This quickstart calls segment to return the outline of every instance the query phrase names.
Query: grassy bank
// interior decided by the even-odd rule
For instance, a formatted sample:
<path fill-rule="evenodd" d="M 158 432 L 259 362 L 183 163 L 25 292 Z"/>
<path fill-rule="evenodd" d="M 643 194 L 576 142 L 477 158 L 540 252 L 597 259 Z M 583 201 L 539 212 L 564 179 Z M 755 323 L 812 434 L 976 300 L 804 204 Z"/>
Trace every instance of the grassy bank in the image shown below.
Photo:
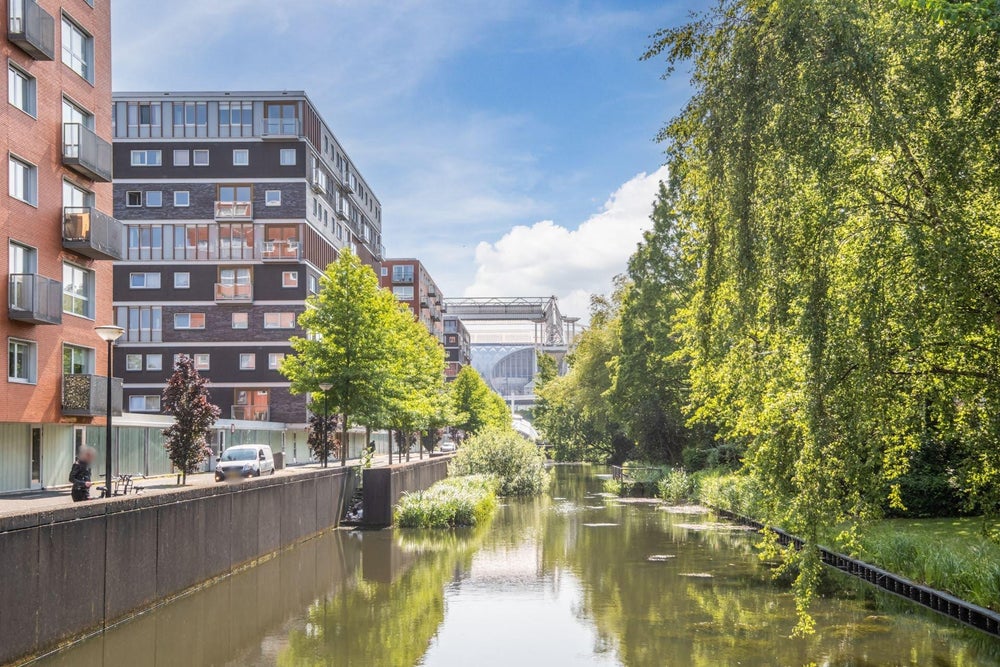
<path fill-rule="evenodd" d="M 404 494 L 395 510 L 395 521 L 397 525 L 407 528 L 446 528 L 477 525 L 486 521 L 491 517 L 496 507 L 496 492 L 497 484 L 494 479 L 479 474 L 448 478 L 436 483 L 425 491 L 421 492 Z"/>

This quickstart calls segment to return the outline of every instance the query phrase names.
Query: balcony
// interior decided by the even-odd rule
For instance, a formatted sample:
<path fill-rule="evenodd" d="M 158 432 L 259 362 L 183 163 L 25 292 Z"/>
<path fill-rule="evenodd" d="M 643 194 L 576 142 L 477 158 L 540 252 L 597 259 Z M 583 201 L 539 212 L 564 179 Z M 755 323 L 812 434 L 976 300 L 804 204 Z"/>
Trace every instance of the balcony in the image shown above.
<path fill-rule="evenodd" d="M 215 301 L 218 303 L 246 303 L 253 301 L 253 288 L 252 284 L 231 284 L 215 283 Z"/>
<path fill-rule="evenodd" d="M 215 204 L 215 221 L 253 221 L 253 206 L 251 202 L 229 202 L 217 201 Z"/>
<path fill-rule="evenodd" d="M 76 253 L 97 260 L 108 260 L 119 261 L 124 258 L 123 249 L 124 226 L 118 220 L 92 207 L 66 207 L 63 213 L 63 247 Z"/>
<path fill-rule="evenodd" d="M 338 203 L 335 209 L 336 216 L 342 220 L 347 221 L 349 217 L 348 204 L 346 200 L 341 199 Z"/>
<path fill-rule="evenodd" d="M 261 255 L 261 259 L 265 261 L 278 262 L 291 262 L 298 261 L 301 255 L 301 251 L 299 243 L 295 241 L 266 241 L 263 245 Z"/>
<path fill-rule="evenodd" d="M 314 168 L 311 176 L 310 183 L 311 188 L 315 193 L 323 195 L 327 194 L 327 177 L 325 172 L 318 168 Z"/>
<path fill-rule="evenodd" d="M 63 164 L 90 180 L 101 182 L 111 182 L 113 174 L 112 144 L 98 137 L 94 131 L 81 124 L 75 123 L 64 123 L 63 128 Z"/>
<path fill-rule="evenodd" d="M 9 39 L 36 60 L 51 61 L 55 59 L 55 18 L 45 11 L 33 0 L 9 0 L 9 26 L 8 35 Z"/>
<path fill-rule="evenodd" d="M 298 138 L 301 134 L 301 128 L 300 121 L 296 118 L 273 118 L 265 117 L 256 119 L 255 127 L 257 136 L 267 139 L 277 139 Z"/>
<path fill-rule="evenodd" d="M 392 283 L 397 284 L 405 284 L 403 285 L 413 284 L 414 280 L 413 274 L 400 274 L 394 273 L 392 277 Z"/>
<path fill-rule="evenodd" d="M 231 409 L 231 416 L 233 420 L 256 421 L 269 421 L 269 406 L 263 406 L 233 405 Z"/>
<path fill-rule="evenodd" d="M 342 181 L 341 183 L 344 190 L 348 193 L 354 193 L 354 189 L 352 181 L 350 174 L 345 172 L 342 177 Z"/>
<path fill-rule="evenodd" d="M 61 281 L 51 279 L 35 274 L 10 274 L 9 279 L 9 316 L 11 320 L 34 324 L 51 325 L 61 324 L 63 307 L 63 289 Z"/>
<path fill-rule="evenodd" d="M 63 415 L 78 416 L 105 416 L 107 412 L 107 398 L 108 378 L 105 376 L 68 374 L 63 376 L 62 411 Z M 121 378 L 112 378 L 112 414 L 118 416 L 122 414 L 123 396 Z"/>

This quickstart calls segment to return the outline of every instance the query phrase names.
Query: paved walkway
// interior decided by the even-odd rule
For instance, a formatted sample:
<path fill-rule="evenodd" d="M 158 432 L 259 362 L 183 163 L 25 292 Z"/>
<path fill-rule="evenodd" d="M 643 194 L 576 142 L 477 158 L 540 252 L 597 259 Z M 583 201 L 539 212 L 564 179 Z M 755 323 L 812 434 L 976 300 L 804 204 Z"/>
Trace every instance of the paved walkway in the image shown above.
<path fill-rule="evenodd" d="M 29 491 L 0 495 L 0 517 L 5 516 L 45 511 L 73 504 L 69 486 L 41 491 Z M 135 480 L 136 485 L 142 488 L 141 494 L 145 495 L 169 493 L 181 489 L 176 485 L 177 475 L 169 475 Z M 216 484 L 213 473 L 198 473 L 187 476 L 188 487 L 209 486 Z M 316 470 L 322 467 L 317 463 L 293 466 L 277 471 L 275 475 L 290 476 Z M 98 493 L 96 487 L 104 483 L 95 467 L 95 481 L 92 493 L 95 497 L 90 502 L 110 502 L 96 497 Z M 388 455 L 377 455 L 373 461 L 373 467 L 388 465 Z M 359 459 L 348 460 L 348 465 L 356 465 Z M 330 467 L 338 467 L 340 462 L 331 462 Z M 417 456 L 411 454 L 411 462 L 418 460 Z M 112 503 L 117 498 L 111 498 Z"/>

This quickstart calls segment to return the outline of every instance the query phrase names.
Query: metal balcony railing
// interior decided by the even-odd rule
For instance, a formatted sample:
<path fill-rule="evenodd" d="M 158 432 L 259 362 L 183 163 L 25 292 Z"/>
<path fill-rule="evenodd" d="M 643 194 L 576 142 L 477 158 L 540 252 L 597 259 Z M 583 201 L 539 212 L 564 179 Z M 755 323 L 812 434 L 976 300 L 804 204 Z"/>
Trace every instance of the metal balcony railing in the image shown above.
<path fill-rule="evenodd" d="M 215 204 L 215 217 L 216 221 L 251 221 L 253 218 L 253 206 L 251 202 L 231 202 L 217 201 Z"/>
<path fill-rule="evenodd" d="M 215 283 L 215 302 L 249 302 L 253 300 L 253 288 L 252 284 L 233 284 Z"/>
<path fill-rule="evenodd" d="M 119 261 L 124 259 L 123 247 L 124 227 L 120 221 L 92 207 L 64 207 L 62 236 L 63 247 L 84 256 L 97 260 L 108 260 Z"/>
<path fill-rule="evenodd" d="M 8 38 L 36 60 L 51 61 L 55 59 L 55 19 L 38 5 L 34 0 L 8 0 L 9 13 Z"/>
<path fill-rule="evenodd" d="M 63 376 L 62 411 L 64 415 L 81 416 L 103 416 L 107 414 L 107 377 L 85 374 L 68 374 Z M 123 396 L 121 378 L 112 378 L 112 414 L 117 416 L 122 414 Z"/>
<path fill-rule="evenodd" d="M 269 406 L 256 406 L 234 405 L 231 409 L 231 417 L 235 420 L 258 421 L 269 421 Z"/>
<path fill-rule="evenodd" d="M 257 118 L 255 124 L 256 135 L 265 138 L 278 138 L 297 137 L 301 136 L 301 125 L 299 119 L 295 118 L 278 118 L 265 117 L 261 118 Z"/>
<path fill-rule="evenodd" d="M 95 181 L 104 182 L 112 182 L 113 173 L 112 144 L 98 137 L 94 131 L 79 123 L 64 123 L 63 128 L 63 164 L 73 169 L 85 177 Z"/>
<path fill-rule="evenodd" d="M 301 251 L 300 244 L 295 241 L 265 241 L 262 247 L 261 259 L 265 261 L 296 261 L 300 259 L 301 255 Z"/>
<path fill-rule="evenodd" d="M 46 325 L 61 324 L 63 308 L 63 287 L 60 281 L 34 274 L 10 274 L 9 279 L 9 318 L 16 321 Z"/>

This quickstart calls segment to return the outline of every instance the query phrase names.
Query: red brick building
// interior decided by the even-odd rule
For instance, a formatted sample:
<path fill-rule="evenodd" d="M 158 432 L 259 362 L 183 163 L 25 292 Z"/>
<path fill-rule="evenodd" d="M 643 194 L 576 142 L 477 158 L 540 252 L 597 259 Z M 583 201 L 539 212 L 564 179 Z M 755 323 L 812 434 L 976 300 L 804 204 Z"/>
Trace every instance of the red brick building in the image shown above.
<path fill-rule="evenodd" d="M 112 157 L 110 4 L 103 0 L 11 0 L 7 1 L 7 34 L 1 48 L 8 66 L 8 103 L 0 114 L 0 140 L 5 144 L 8 190 L 0 214 L 6 240 L 1 245 L 6 276 L 8 316 L 2 320 L 7 347 L 7 382 L 0 382 L 0 491 L 65 484 L 76 446 L 84 441 L 103 442 L 97 428 L 105 415 L 106 347 L 93 330 L 96 325 L 112 323 L 112 260 L 122 258 L 122 227 L 112 214 Z"/>
<path fill-rule="evenodd" d="M 443 321 L 445 310 L 444 297 L 431 276 L 419 260 L 411 258 L 398 258 L 396 259 L 384 259 L 381 264 L 381 286 L 392 291 L 398 300 L 409 305 L 415 316 L 438 340 L 443 341 L 444 328 Z"/>

